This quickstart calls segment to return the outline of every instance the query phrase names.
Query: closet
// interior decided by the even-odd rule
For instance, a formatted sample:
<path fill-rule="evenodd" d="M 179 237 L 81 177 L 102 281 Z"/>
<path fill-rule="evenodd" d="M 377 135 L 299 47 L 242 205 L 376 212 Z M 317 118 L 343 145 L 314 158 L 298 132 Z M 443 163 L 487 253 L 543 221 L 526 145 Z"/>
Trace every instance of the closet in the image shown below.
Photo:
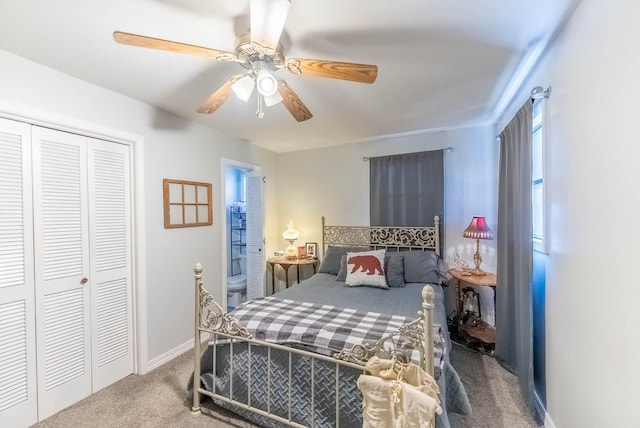
<path fill-rule="evenodd" d="M 132 285 L 130 172 L 130 146 L 0 118 L 0 426 L 28 426 L 53 414 L 133 372 Z"/>

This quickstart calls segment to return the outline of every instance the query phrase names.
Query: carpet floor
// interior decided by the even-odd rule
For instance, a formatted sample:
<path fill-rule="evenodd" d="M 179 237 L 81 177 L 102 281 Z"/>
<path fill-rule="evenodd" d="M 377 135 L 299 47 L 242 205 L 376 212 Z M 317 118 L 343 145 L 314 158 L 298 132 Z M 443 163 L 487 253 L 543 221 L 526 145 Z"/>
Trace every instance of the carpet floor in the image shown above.
<path fill-rule="evenodd" d="M 472 408 L 472 413 L 469 417 L 450 413 L 450 420 L 452 428 L 532 428 L 542 426 L 538 424 L 529 413 L 520 395 L 517 377 L 502 367 L 493 357 L 454 343 L 451 355 L 451 362 L 460 376 L 469 397 Z"/>
<path fill-rule="evenodd" d="M 207 399 L 203 405 L 203 415 L 193 417 L 190 412 L 190 405 L 185 396 L 185 389 L 192 370 L 192 354 L 188 352 L 143 376 L 131 375 L 37 424 L 32 428 L 60 428 L 75 427 L 110 428 L 138 428 L 191 427 L 195 428 L 228 427 L 244 428 L 254 426 L 241 418 L 214 405 Z M 452 428 L 530 428 L 539 427 L 529 415 L 520 397 L 515 376 L 505 370 L 491 357 L 455 344 L 451 356 L 453 365 L 459 373 L 470 397 L 473 412 L 471 416 L 450 415 Z"/>

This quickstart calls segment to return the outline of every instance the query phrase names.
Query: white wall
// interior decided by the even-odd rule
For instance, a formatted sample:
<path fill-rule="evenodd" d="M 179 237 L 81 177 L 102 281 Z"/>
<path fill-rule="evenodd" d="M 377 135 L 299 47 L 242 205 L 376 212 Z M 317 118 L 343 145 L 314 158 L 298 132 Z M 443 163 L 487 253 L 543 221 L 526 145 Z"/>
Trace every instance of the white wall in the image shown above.
<path fill-rule="evenodd" d="M 640 292 L 634 269 L 640 257 L 634 233 L 640 197 L 640 180 L 637 106 L 640 99 L 640 27 L 637 22 L 640 15 L 640 2 L 629 0 L 583 0 L 570 21 L 501 121 L 500 127 L 507 122 L 534 86 L 553 86 L 549 104 L 549 149 L 547 185 L 550 208 L 548 215 L 550 247 L 546 275 L 546 356 L 547 414 L 556 427 L 622 427 L 639 426 L 636 413 L 640 368 L 637 363 L 640 347 L 637 329 L 637 317 Z"/>
<path fill-rule="evenodd" d="M 221 158 L 260 165 L 265 175 L 275 176 L 276 160 L 275 154 L 156 109 L 148 105 L 76 79 L 0 50 L 0 113 L 28 113 L 32 116 L 57 120 L 61 123 L 80 123 L 91 129 L 107 129 L 143 137 L 144 143 L 136 146 L 136 154 L 143 152 L 142 165 L 144 169 L 142 194 L 136 194 L 136 208 L 145 210 L 145 221 L 137 226 L 143 229 L 144 240 L 140 244 L 146 248 L 146 258 L 138 261 L 138 272 L 146 272 L 146 330 L 148 341 L 143 362 L 159 357 L 193 338 L 193 266 L 196 261 L 202 262 L 205 268 L 205 283 L 217 299 L 221 297 L 221 277 L 217 274 L 221 268 L 221 228 L 225 224 L 220 209 L 222 187 Z M 165 230 L 163 226 L 162 178 L 181 179 L 213 183 L 214 226 Z M 273 229 L 277 220 L 268 210 L 275 205 L 271 185 L 266 184 L 266 230 Z"/>
<path fill-rule="evenodd" d="M 462 237 L 463 230 L 467 227 L 473 215 L 485 215 L 491 229 L 496 230 L 496 210 L 498 145 L 492 127 L 476 127 L 398 137 L 376 141 L 342 145 L 319 149 L 279 154 L 278 159 L 278 200 L 280 228 L 284 232 L 287 220 L 292 219 L 300 233 L 299 242 L 318 242 L 321 246 L 321 216 L 325 216 L 328 225 L 369 225 L 369 163 L 362 161 L 363 156 L 369 157 L 441 149 L 452 147 L 452 151 L 445 154 L 445 199 L 443 255 L 451 261 L 458 246 L 462 246 L 461 256 L 471 263 L 476 242 Z M 495 241 L 485 241 L 483 247 L 484 268 L 495 271 Z M 287 243 L 281 237 L 279 249 L 284 249 Z"/>

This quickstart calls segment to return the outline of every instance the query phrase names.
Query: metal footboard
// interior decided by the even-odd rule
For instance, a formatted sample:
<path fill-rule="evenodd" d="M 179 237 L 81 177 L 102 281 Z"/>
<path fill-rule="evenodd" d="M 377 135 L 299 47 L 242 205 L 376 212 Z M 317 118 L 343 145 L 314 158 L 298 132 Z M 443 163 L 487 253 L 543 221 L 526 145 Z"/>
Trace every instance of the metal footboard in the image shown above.
<path fill-rule="evenodd" d="M 204 395 L 294 427 L 314 427 L 316 410 L 315 406 L 316 368 L 317 364 L 333 365 L 335 388 L 335 428 L 340 427 L 340 398 L 343 393 L 340 389 L 340 374 L 342 370 L 353 369 L 366 373 L 365 365 L 368 360 L 375 355 L 385 358 L 394 358 L 396 352 L 394 348 L 395 340 L 400 337 L 419 351 L 420 366 L 428 373 L 434 374 L 434 327 L 433 321 L 434 293 L 430 285 L 426 285 L 422 290 L 423 304 L 418 319 L 401 327 L 398 331 L 388 335 L 371 344 L 356 345 L 330 356 L 256 339 L 235 319 L 227 314 L 213 299 L 203 286 L 202 274 L 203 268 L 198 262 L 194 268 L 195 280 L 194 378 L 194 386 L 192 414 L 196 415 L 201 413 L 200 394 Z M 304 425 L 293 420 L 292 409 L 292 392 L 293 360 L 298 356 L 311 359 L 311 425 Z M 287 389 L 283 394 L 288 397 L 286 417 L 276 414 L 271 406 L 272 386 L 272 374 L 271 365 L 273 353 L 286 353 L 288 360 L 288 382 L 280 386 Z M 255 407 L 252 381 L 254 352 L 266 352 L 267 367 L 267 392 L 266 409 Z M 248 358 L 246 390 L 246 403 L 234 398 L 234 347 L 246 347 Z M 200 381 L 203 336 L 212 337 L 213 367 L 214 381 L 212 391 L 203 388 Z M 219 344 L 229 347 L 230 376 L 228 396 L 217 391 L 215 379 L 217 372 L 218 357 L 217 353 Z"/>

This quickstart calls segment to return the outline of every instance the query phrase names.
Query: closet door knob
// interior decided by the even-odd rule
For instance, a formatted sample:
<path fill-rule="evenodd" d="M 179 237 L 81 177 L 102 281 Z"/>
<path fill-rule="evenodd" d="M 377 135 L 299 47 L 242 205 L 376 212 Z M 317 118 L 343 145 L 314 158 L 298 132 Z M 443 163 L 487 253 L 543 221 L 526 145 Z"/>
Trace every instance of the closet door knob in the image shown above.
<path fill-rule="evenodd" d="M 82 278 L 80 282 L 81 285 L 83 285 L 87 283 L 88 281 L 89 280 L 85 277 L 86 278 Z"/>

